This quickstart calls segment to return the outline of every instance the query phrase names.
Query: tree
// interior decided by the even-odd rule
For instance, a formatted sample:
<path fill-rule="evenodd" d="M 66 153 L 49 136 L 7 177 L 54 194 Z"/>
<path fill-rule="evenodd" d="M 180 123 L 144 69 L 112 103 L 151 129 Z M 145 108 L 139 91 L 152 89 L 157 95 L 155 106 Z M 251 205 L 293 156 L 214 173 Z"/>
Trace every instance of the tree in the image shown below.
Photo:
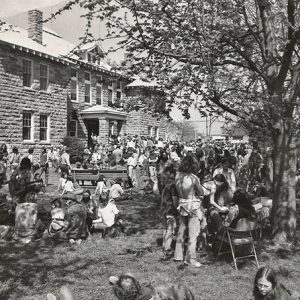
<path fill-rule="evenodd" d="M 298 107 L 300 66 L 299 45 L 300 32 L 299 21 L 299 4 L 297 0 L 162 0 L 78 0 L 88 11 L 86 15 L 89 22 L 94 16 L 106 21 L 107 38 L 119 38 L 119 47 L 124 47 L 131 62 L 128 74 L 143 73 L 160 85 L 168 97 L 167 105 L 171 106 L 176 104 L 188 118 L 188 107 L 195 102 L 196 96 L 201 100 L 196 103 L 200 112 L 220 115 L 226 112 L 234 116 L 255 130 L 263 131 L 272 138 L 274 174 L 272 220 L 274 241 L 286 241 L 293 240 L 296 231 L 295 182 L 295 150 L 297 146 Z"/>

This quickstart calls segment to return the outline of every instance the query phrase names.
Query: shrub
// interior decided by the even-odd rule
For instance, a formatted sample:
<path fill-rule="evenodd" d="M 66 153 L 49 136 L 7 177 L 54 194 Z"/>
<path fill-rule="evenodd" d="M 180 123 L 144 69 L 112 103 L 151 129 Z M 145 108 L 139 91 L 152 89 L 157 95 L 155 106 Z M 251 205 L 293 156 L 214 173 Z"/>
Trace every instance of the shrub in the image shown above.
<path fill-rule="evenodd" d="M 67 136 L 65 137 L 64 138 L 62 144 L 68 148 L 69 148 L 70 158 L 70 163 L 72 164 L 76 162 L 82 162 L 82 158 L 85 147 L 84 143 L 78 138 L 76 137 Z"/>

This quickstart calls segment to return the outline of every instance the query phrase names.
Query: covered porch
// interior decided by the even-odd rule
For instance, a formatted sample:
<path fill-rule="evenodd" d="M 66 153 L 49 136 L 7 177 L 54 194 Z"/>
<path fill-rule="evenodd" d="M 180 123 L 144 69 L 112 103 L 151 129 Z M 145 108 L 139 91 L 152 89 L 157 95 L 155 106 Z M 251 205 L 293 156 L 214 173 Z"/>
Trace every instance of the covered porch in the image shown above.
<path fill-rule="evenodd" d="M 97 136 L 98 143 L 103 144 L 108 144 L 109 137 L 115 136 L 122 135 L 126 133 L 126 125 L 127 113 L 107 107 L 100 105 L 95 105 L 80 112 L 81 117 L 84 121 L 87 131 L 88 141 L 88 146 L 92 146 L 93 142 L 92 140 L 92 136 Z"/>

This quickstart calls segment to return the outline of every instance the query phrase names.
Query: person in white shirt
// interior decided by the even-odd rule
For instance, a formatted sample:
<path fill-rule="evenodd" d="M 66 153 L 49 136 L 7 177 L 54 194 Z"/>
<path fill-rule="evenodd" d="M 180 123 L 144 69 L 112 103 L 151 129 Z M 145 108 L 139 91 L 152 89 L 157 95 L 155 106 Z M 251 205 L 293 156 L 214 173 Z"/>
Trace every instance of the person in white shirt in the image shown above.
<path fill-rule="evenodd" d="M 68 194 L 68 193 L 72 194 L 79 195 L 83 193 L 83 189 L 79 188 L 75 188 L 74 185 L 73 180 L 71 176 L 68 176 L 66 181 L 65 186 L 61 195 Z"/>
<path fill-rule="evenodd" d="M 130 199 L 130 195 L 125 192 L 122 187 L 123 181 L 123 179 L 121 178 L 116 178 L 115 181 L 115 183 L 111 186 L 109 194 L 109 199 L 113 199 L 117 201 L 123 200 L 127 200 Z"/>
<path fill-rule="evenodd" d="M 99 202 L 102 203 L 106 200 L 107 195 L 108 191 L 108 189 L 105 183 L 105 179 L 104 175 L 99 175 L 97 186 L 95 190 L 94 196 L 96 197 L 99 192 Z"/>
<path fill-rule="evenodd" d="M 137 185 L 136 184 L 136 169 L 137 163 L 135 153 L 131 153 L 133 154 L 127 159 L 127 167 L 128 175 L 132 182 L 133 186 Z"/>

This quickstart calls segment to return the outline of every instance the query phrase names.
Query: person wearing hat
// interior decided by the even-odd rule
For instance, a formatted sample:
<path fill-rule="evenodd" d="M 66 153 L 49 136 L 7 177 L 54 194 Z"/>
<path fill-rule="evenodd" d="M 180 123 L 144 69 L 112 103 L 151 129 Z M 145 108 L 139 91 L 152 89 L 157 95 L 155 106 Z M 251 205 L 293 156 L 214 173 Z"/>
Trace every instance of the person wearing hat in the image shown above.
<path fill-rule="evenodd" d="M 216 169 L 215 170 L 213 173 L 213 177 L 214 177 L 218 174 L 223 174 L 231 189 L 233 193 L 235 192 L 236 188 L 236 178 L 233 170 L 229 168 L 230 164 L 230 162 L 227 158 L 223 158 L 222 161 L 222 163 L 220 167 Z"/>
<path fill-rule="evenodd" d="M 80 244 L 82 239 L 86 239 L 88 235 L 86 221 L 87 215 L 87 211 L 86 207 L 82 203 L 78 202 L 75 194 L 68 193 L 62 198 L 67 201 L 67 207 L 65 217 L 65 229 L 66 237 L 71 243 L 75 243 Z"/>

